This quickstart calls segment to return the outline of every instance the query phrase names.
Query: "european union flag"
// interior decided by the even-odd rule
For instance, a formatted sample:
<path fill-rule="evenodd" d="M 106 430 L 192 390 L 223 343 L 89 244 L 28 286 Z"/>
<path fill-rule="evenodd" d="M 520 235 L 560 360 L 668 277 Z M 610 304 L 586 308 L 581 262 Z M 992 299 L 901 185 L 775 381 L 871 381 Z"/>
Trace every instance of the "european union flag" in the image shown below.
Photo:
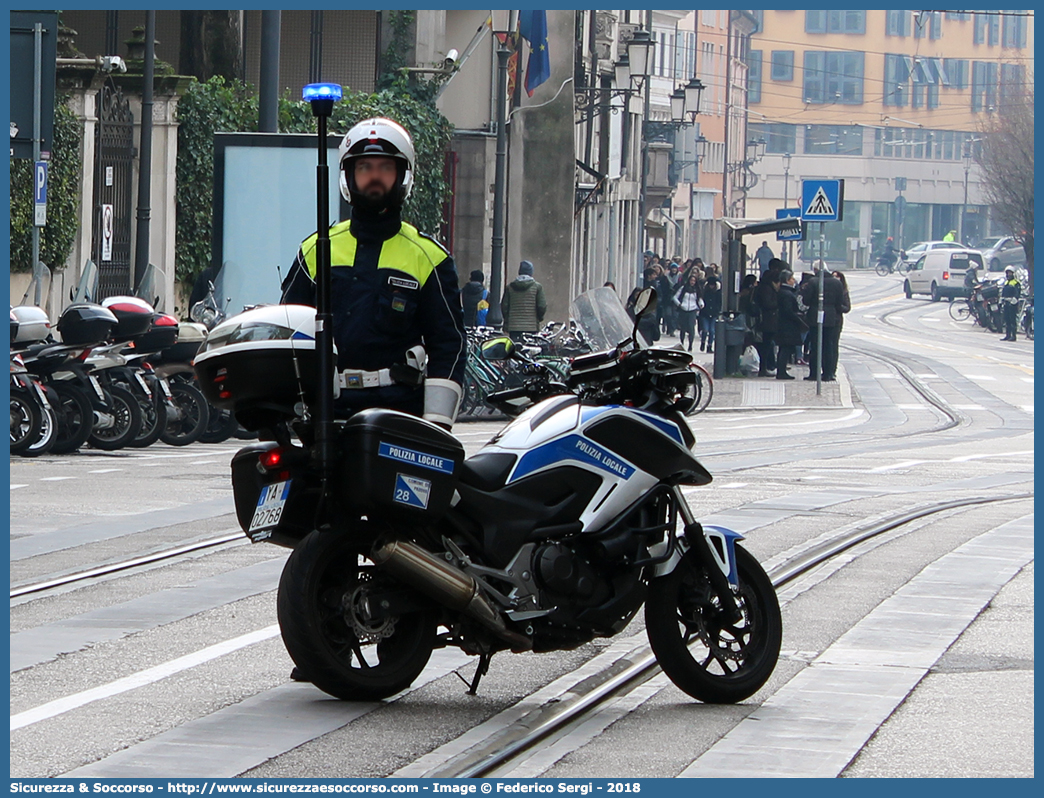
<path fill-rule="evenodd" d="M 532 96 L 535 89 L 550 78 L 550 67 L 547 36 L 547 24 L 546 11 L 519 11 L 519 34 L 529 42 L 531 52 L 527 64 L 525 87 L 528 95 Z"/>

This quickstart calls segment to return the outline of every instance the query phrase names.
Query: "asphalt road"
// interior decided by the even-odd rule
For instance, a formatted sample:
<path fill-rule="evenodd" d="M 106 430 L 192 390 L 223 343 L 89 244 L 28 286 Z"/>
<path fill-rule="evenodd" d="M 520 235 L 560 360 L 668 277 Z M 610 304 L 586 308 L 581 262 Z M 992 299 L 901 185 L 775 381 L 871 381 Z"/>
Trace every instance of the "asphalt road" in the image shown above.
<path fill-rule="evenodd" d="M 646 642 L 641 612 L 621 635 L 560 654 L 498 654 L 476 697 L 464 693 L 476 660 L 442 650 L 410 691 L 380 704 L 345 704 L 288 678 L 292 665 L 275 628 L 275 588 L 287 550 L 244 542 L 11 602 L 11 776 L 329 777 L 425 775 L 448 757 L 509 724 L 522 710 L 569 695 L 583 679 Z M 784 625 L 783 655 L 772 679 L 757 695 L 737 706 L 702 705 L 658 675 L 560 734 L 503 774 L 554 777 L 687 777 L 736 774 L 774 776 L 1033 776 L 1033 505 L 1032 496 L 937 513 L 860 546 L 841 562 L 824 566 L 781 591 Z M 948 316 L 946 303 L 902 299 L 900 277 L 851 276 L 853 310 L 845 320 L 842 356 L 847 404 L 715 408 L 691 420 L 702 459 L 716 481 L 686 493 L 700 520 L 731 526 L 746 535 L 748 548 L 769 568 L 821 538 L 911 508 L 960 499 L 1033 494 L 1033 342 L 1011 343 Z M 203 445 L 11 459 L 11 582 L 24 584 L 235 530 L 227 465 L 237 443 Z M 502 424 L 485 422 L 456 426 L 469 453 L 476 451 Z"/>

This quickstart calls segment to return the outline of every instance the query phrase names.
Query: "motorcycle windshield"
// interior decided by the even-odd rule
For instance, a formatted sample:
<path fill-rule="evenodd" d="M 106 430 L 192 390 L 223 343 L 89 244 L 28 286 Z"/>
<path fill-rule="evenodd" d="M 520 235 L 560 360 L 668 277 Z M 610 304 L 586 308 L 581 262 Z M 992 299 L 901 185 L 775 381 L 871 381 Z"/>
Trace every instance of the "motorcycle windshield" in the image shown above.
<path fill-rule="evenodd" d="M 41 307 L 48 299 L 51 286 L 51 271 L 47 265 L 38 261 L 33 271 L 33 276 L 19 304 L 24 305 L 30 304 Z"/>
<path fill-rule="evenodd" d="M 156 311 L 164 311 L 160 289 L 164 275 L 163 270 L 149 262 L 134 295 L 152 305 Z"/>
<path fill-rule="evenodd" d="M 93 302 L 95 303 L 99 301 L 98 291 L 99 283 L 99 271 L 97 266 L 90 258 L 86 262 L 76 289 L 71 294 L 70 299 L 75 303 Z"/>
<path fill-rule="evenodd" d="M 588 291 L 576 297 L 570 307 L 571 316 L 596 351 L 615 348 L 620 343 L 630 339 L 634 325 L 623 304 L 614 290 L 607 286 Z"/>

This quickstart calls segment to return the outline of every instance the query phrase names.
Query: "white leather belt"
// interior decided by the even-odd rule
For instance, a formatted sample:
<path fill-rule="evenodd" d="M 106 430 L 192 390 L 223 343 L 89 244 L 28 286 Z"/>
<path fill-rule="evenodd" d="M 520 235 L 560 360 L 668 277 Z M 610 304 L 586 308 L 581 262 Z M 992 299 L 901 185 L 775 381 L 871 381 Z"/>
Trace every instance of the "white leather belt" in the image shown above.
<path fill-rule="evenodd" d="M 390 375 L 390 369 L 385 368 L 375 371 L 370 371 L 346 369 L 339 374 L 340 388 L 345 389 L 358 389 L 390 386 L 397 383 Z"/>

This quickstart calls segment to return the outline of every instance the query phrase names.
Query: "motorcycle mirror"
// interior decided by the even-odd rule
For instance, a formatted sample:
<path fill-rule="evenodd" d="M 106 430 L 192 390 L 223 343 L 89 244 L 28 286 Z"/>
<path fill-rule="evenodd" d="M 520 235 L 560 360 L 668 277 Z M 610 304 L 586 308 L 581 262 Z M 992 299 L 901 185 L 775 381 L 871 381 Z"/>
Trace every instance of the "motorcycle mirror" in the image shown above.
<path fill-rule="evenodd" d="M 642 290 L 636 299 L 634 307 L 636 318 L 645 315 L 646 312 L 652 312 L 656 309 L 657 300 L 656 291 L 650 287 Z"/>
<path fill-rule="evenodd" d="M 641 318 L 648 313 L 655 312 L 657 301 L 657 297 L 655 289 L 648 287 L 640 292 L 636 298 L 634 304 L 634 324 L 631 335 L 631 340 L 641 349 L 641 345 L 638 342 L 638 329 Z"/>
<path fill-rule="evenodd" d="M 513 341 L 507 336 L 503 336 L 485 341 L 480 347 L 483 358 L 492 361 L 497 361 L 509 359 L 515 352 L 515 346 Z"/>

